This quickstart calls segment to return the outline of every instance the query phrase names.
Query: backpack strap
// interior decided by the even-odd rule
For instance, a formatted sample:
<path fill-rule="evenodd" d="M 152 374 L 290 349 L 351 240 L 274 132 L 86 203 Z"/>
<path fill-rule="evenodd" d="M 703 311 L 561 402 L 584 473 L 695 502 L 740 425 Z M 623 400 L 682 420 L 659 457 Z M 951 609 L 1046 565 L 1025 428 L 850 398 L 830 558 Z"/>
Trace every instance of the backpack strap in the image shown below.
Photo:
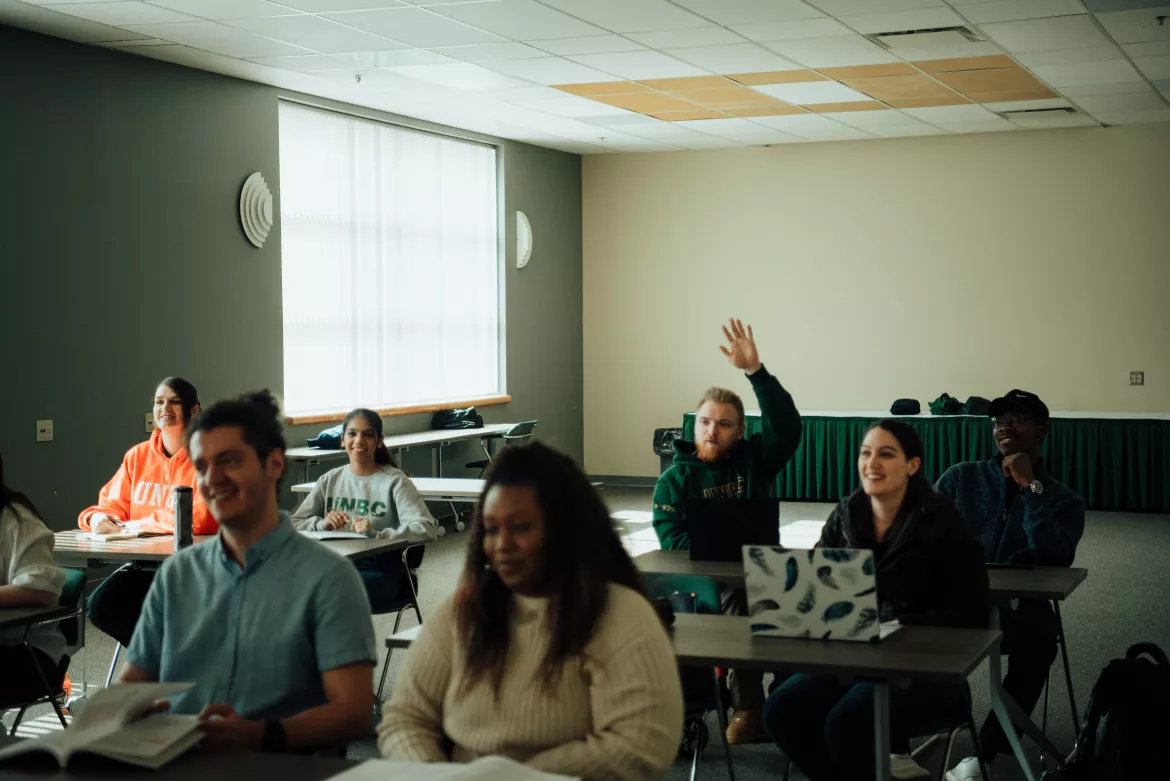
<path fill-rule="evenodd" d="M 1133 645 L 1129 648 L 1126 654 L 1126 659 L 1137 659 L 1143 654 L 1147 655 L 1153 659 L 1156 665 L 1170 675 L 1170 661 L 1164 651 L 1156 644 L 1149 642 L 1144 642 Z"/>

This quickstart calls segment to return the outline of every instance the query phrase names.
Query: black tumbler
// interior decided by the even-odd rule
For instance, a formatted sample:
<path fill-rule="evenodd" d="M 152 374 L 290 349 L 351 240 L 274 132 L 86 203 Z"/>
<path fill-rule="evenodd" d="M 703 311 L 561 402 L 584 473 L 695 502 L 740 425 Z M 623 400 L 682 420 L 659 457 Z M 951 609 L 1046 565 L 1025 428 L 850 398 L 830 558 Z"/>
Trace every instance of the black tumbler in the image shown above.
<path fill-rule="evenodd" d="M 190 486 L 176 486 L 173 490 L 175 515 L 174 544 L 175 551 L 191 546 L 193 542 L 193 517 L 192 513 L 193 491 Z"/>

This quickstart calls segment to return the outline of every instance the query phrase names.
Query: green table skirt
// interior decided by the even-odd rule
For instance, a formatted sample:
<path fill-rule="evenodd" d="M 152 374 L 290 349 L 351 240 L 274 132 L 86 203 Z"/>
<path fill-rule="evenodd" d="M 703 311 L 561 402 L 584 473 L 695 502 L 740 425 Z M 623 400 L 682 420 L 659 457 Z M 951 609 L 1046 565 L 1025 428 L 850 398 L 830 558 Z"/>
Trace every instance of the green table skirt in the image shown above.
<path fill-rule="evenodd" d="M 1142 419 L 1053 419 L 1042 453 L 1051 475 L 1080 494 L 1092 510 L 1170 512 L 1170 421 Z M 803 438 L 793 458 L 776 479 L 776 498 L 797 501 L 836 501 L 859 488 L 856 460 L 861 440 L 874 417 L 803 417 Z M 923 438 L 926 456 L 925 474 L 933 483 L 949 466 L 966 461 L 991 459 L 995 453 L 990 419 L 976 416 L 903 417 Z M 684 438 L 693 439 L 693 413 L 684 417 Z M 749 416 L 746 427 L 749 435 L 760 431 L 760 417 Z"/>

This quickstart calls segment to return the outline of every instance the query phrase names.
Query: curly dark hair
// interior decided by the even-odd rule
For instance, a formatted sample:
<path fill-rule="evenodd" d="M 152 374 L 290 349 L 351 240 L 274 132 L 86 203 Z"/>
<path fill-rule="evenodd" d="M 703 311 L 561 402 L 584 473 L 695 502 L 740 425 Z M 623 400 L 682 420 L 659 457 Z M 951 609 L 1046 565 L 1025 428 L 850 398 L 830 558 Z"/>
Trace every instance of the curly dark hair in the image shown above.
<path fill-rule="evenodd" d="M 506 448 L 492 461 L 473 518 L 464 571 L 455 598 L 457 621 L 465 648 L 466 672 L 462 686 L 464 693 L 488 675 L 498 698 L 509 644 L 511 592 L 491 568 L 483 547 L 483 508 L 485 495 L 495 486 L 527 485 L 533 489 L 544 520 L 544 559 L 540 576 L 541 592 L 551 595 L 550 617 L 551 640 L 541 666 L 542 683 L 547 689 L 556 683 L 563 661 L 584 651 L 608 602 L 609 584 L 618 584 L 646 595 L 637 568 L 622 545 L 605 504 L 598 496 L 585 474 L 570 457 L 540 443 Z"/>

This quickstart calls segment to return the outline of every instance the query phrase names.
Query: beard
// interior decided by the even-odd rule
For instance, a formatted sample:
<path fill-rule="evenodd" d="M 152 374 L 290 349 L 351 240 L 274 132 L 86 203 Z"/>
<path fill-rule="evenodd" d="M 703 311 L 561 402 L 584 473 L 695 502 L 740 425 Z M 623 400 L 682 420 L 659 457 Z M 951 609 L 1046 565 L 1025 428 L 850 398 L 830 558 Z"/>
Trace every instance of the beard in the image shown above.
<path fill-rule="evenodd" d="M 699 459 L 705 463 L 711 463 L 720 459 L 726 454 L 730 447 L 729 445 L 716 444 L 701 442 L 696 442 L 696 454 Z"/>

